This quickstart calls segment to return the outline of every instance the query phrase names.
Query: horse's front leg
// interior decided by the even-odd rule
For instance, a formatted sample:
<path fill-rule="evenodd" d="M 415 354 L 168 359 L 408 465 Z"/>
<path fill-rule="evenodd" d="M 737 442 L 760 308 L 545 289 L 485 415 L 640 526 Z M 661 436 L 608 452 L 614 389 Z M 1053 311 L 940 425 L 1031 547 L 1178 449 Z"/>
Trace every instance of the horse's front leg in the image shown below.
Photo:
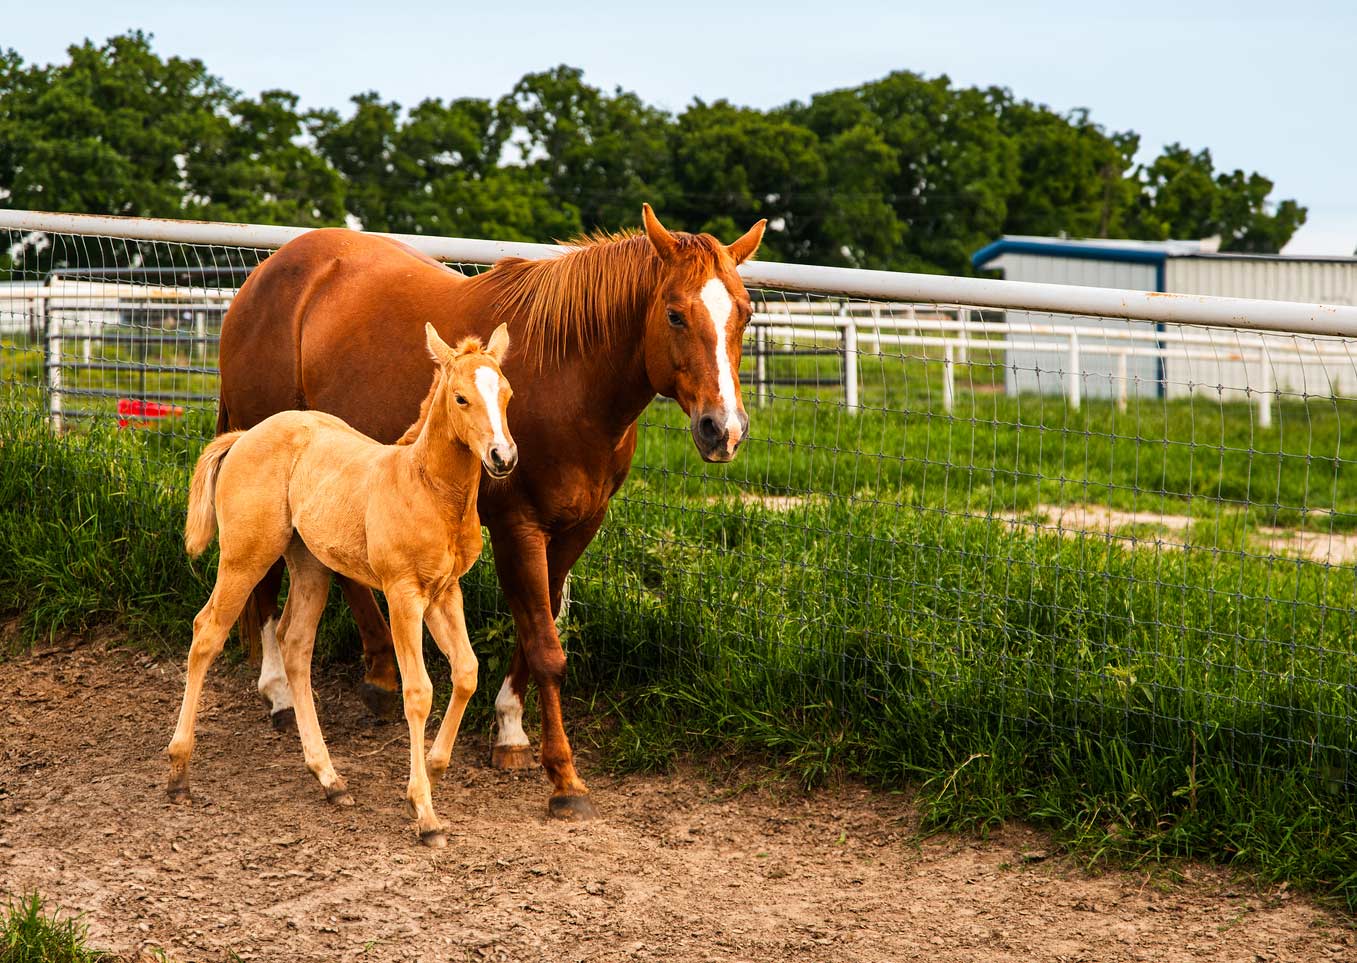
<path fill-rule="evenodd" d="M 409 810 L 415 820 L 420 842 L 435 848 L 447 845 L 442 824 L 434 811 L 431 799 L 431 788 L 425 761 L 425 727 L 432 703 L 432 685 L 423 660 L 423 623 L 427 602 L 425 596 L 417 589 L 400 586 L 384 587 L 392 619 L 392 637 L 401 678 L 404 713 L 409 727 L 411 764 L 406 797 Z"/>
<path fill-rule="evenodd" d="M 392 632 L 382 614 L 371 589 L 361 583 L 343 576 L 337 576 L 342 592 L 350 608 L 360 633 L 364 653 L 365 675 L 360 690 L 360 697 L 370 712 L 380 719 L 396 719 L 400 708 L 400 694 L 397 677 Z"/>
<path fill-rule="evenodd" d="M 560 699 L 560 689 L 565 670 L 566 657 L 554 624 L 548 570 L 546 538 L 534 525 L 524 524 L 492 533 L 497 569 L 515 622 L 521 658 L 538 687 L 542 726 L 541 762 L 553 784 L 548 813 L 557 818 L 591 818 L 596 814 L 588 796 L 588 790 L 575 769 L 572 751 L 564 730 Z"/>
<path fill-rule="evenodd" d="M 466 706 L 477 687 L 478 664 L 465 624 L 462 593 L 459 585 L 455 585 L 425 611 L 425 620 L 437 645 L 450 662 L 453 684 L 450 705 L 442 720 L 428 757 L 428 772 L 431 783 L 436 783 L 447 769 Z"/>
<path fill-rule="evenodd" d="M 529 740 L 522 724 L 523 710 L 530 672 L 523 640 L 518 636 L 509 669 L 496 698 L 496 736 L 490 761 L 495 768 L 510 770 L 530 769 L 536 765 Z M 577 527 L 553 536 L 546 543 L 547 574 L 550 611 L 553 619 L 558 621 L 563 614 L 564 591 L 571 569 L 600 527 L 605 513 L 601 513 Z M 497 552 L 496 563 L 502 586 L 508 576 Z"/>

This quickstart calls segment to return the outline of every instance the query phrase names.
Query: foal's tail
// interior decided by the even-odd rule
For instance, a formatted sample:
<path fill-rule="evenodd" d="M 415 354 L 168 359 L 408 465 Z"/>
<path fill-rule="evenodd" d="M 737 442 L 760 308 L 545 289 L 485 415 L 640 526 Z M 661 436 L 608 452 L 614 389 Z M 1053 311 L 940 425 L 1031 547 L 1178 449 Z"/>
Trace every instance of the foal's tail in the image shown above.
<path fill-rule="evenodd" d="M 245 432 L 235 431 L 218 436 L 204 449 L 197 462 L 190 485 L 188 511 L 185 528 L 185 547 L 190 557 L 197 557 L 209 546 L 217 531 L 215 504 L 216 483 L 221 464 L 230 449 Z"/>

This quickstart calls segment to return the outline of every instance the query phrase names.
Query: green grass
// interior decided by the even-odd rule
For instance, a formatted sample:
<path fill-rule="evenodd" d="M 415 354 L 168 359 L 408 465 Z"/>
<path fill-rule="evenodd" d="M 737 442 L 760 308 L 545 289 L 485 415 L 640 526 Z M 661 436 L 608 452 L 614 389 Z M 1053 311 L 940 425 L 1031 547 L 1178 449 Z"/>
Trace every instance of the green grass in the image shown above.
<path fill-rule="evenodd" d="M 576 572 L 567 635 L 573 688 L 606 706 L 615 724 L 605 748 L 618 766 L 661 769 L 680 754 L 740 751 L 812 784 L 846 773 L 884 786 L 919 785 L 929 825 L 985 826 L 1015 816 L 1039 821 L 1090 855 L 1135 859 L 1174 855 L 1210 857 L 1306 885 L 1357 908 L 1357 581 L 1351 568 L 1268 554 L 1250 540 L 1259 526 L 1285 524 L 1348 532 L 1357 519 L 1342 428 L 1357 408 L 1330 400 L 1279 405 L 1272 432 L 1256 431 L 1247 406 L 1144 399 L 1124 413 L 1097 400 L 1072 413 L 1057 399 L 960 392 L 953 418 L 938 413 L 929 363 L 889 403 L 848 416 L 822 388 L 751 411 L 753 436 L 732 466 L 704 466 L 696 457 L 678 408 L 661 403 L 649 411 L 633 473 Z M 20 610 L 34 632 L 111 619 L 179 651 L 212 579 L 212 559 L 190 564 L 180 548 L 184 480 L 210 421 L 134 432 L 87 424 L 56 440 L 35 411 L 0 400 L 0 606 Z M 1147 520 L 1130 527 L 1140 542 L 1098 534 L 1069 537 L 993 519 L 1076 501 L 1191 517 L 1190 529 L 1173 535 Z M 510 638 L 492 568 L 483 561 L 466 580 L 469 616 L 488 681 L 502 669 Z M 331 645 L 354 650 L 344 615 L 324 623 Z M 1186 548 L 1157 547 L 1170 534 Z"/>
<path fill-rule="evenodd" d="M 49 913 L 41 897 L 34 893 L 29 895 L 10 899 L 4 908 L 0 926 L 0 963 L 113 963 L 114 955 L 90 949 L 87 945 L 87 927 L 77 918 L 65 916 L 59 911 Z"/>

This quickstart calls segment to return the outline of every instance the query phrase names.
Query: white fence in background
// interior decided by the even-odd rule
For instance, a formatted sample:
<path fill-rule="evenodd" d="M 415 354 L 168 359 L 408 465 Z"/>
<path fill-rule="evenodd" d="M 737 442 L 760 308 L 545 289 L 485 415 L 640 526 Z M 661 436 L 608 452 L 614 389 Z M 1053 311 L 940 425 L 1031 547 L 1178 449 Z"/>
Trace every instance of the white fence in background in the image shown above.
<path fill-rule="evenodd" d="M 863 355 L 912 346 L 942 364 L 942 407 L 950 413 L 958 395 L 958 368 L 970 364 L 974 352 L 986 352 L 986 365 L 1011 364 L 1012 355 L 1060 359 L 1049 370 L 1036 372 L 1043 392 L 1058 390 L 1071 408 L 1079 408 L 1094 380 L 1098 391 L 1125 407 L 1131 397 L 1162 392 L 1170 397 L 1210 391 L 1219 400 L 1248 400 L 1257 406 L 1257 426 L 1269 427 L 1276 398 L 1283 392 L 1308 397 L 1357 395 L 1357 364 L 1346 338 L 1357 338 L 1357 307 L 1225 298 L 756 262 L 740 267 L 750 287 L 801 292 L 821 299 L 762 302 L 747 332 L 754 362 L 749 385 L 758 403 L 772 397 L 768 363 L 793 345 L 823 346 L 840 354 L 839 382 L 847 412 L 861 409 L 859 367 Z M 63 418 L 63 373 L 74 367 L 100 365 L 92 349 L 129 312 L 175 312 L 194 329 L 188 338 L 205 353 L 211 319 L 219 319 L 235 290 L 231 288 L 56 279 L 7 285 L 0 293 L 0 334 L 29 330 L 46 341 L 47 390 L 54 425 Z M 306 229 L 0 210 L 0 230 L 51 232 L 186 244 L 226 244 L 268 250 L 301 234 Z M 403 235 L 399 239 L 443 261 L 486 265 L 503 256 L 542 257 L 560 254 L 559 246 Z M 1093 326 L 1075 316 L 1156 322 L 1168 328 Z M 1161 376 L 1149 380 L 1132 364 L 1146 358 L 1159 361 Z M 1085 360 L 1102 356 L 1114 362 L 1101 373 L 1089 373 Z"/>

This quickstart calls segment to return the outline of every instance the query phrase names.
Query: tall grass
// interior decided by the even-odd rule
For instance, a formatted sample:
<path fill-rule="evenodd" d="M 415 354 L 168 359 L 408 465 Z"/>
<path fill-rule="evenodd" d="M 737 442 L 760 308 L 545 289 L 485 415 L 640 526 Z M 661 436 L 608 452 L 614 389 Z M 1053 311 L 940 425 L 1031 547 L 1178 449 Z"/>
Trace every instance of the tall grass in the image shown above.
<path fill-rule="evenodd" d="M 1338 404 L 1283 407 L 1280 432 L 1247 440 L 1248 409 L 1156 402 L 1120 415 L 1091 403 L 1080 414 L 1025 399 L 966 401 L 993 407 L 984 419 L 867 410 L 854 417 L 807 400 L 754 413 L 756 436 L 732 467 L 700 467 L 676 411 L 659 406 L 644 429 L 636 468 L 599 537 L 576 568 L 566 637 L 576 691 L 594 692 L 615 708 L 611 755 L 631 768 L 663 767 L 680 752 L 742 750 L 813 784 L 843 772 L 885 785 L 922 784 L 926 815 L 935 825 L 982 825 L 1017 815 L 1055 827 L 1093 853 L 1213 856 L 1312 886 L 1357 907 L 1357 669 L 1354 609 L 1357 585 L 1352 569 L 1240 550 L 1222 536 L 1173 550 L 1099 533 L 1069 538 L 993 517 L 1050 500 L 1157 499 L 1198 515 L 1238 513 L 1248 525 L 1277 522 L 1284 508 L 1326 506 L 1334 526 L 1353 506 L 1334 478 L 1343 471 Z M 35 413 L 0 406 L 0 602 L 40 629 L 111 618 L 182 647 L 192 615 L 208 593 L 212 562 L 190 564 L 180 548 L 184 483 L 196 447 L 189 433 L 120 432 L 98 426 L 56 439 Z M 501 598 L 485 562 L 468 578 L 468 610 L 489 674 L 507 651 Z M 1204 444 L 1205 423 L 1230 444 Z M 1125 425 L 1115 417 L 1136 417 L 1140 444 Z M 1236 507 L 1223 494 L 1246 480 Z M 1299 423 L 1313 452 L 1300 458 Z"/>
<path fill-rule="evenodd" d="M 113 963 L 114 955 L 90 949 L 87 944 L 87 927 L 77 918 L 62 915 L 59 911 L 49 913 L 41 897 L 36 892 L 28 895 L 9 899 L 0 918 L 0 963 Z"/>

